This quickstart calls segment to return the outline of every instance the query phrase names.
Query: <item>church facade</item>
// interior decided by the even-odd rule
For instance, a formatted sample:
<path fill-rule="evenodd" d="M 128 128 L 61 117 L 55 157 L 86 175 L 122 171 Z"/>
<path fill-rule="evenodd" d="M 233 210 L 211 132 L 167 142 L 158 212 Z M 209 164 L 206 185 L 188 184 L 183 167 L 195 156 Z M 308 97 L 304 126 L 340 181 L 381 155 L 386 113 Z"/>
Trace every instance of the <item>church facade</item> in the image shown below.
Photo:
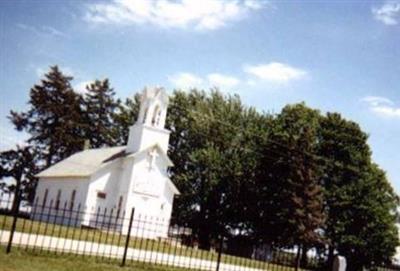
<path fill-rule="evenodd" d="M 139 115 L 135 124 L 130 127 L 128 143 L 126 146 L 83 150 L 63 160 L 38 174 L 39 181 L 36 193 L 36 206 L 46 206 L 53 211 L 65 207 L 70 210 L 75 210 L 77 206 L 81 206 L 82 215 L 73 223 L 84 226 L 96 227 L 99 223 L 97 214 L 98 210 L 108 210 L 109 215 L 112 209 L 115 215 L 122 216 L 123 223 L 121 230 L 127 232 L 129 217 L 133 207 L 135 211 L 134 221 L 142 220 L 153 216 L 168 222 L 172 212 L 174 197 L 180 193 L 169 177 L 167 170 L 173 165 L 167 154 L 170 131 L 165 129 L 165 125 L 168 102 L 168 96 L 163 88 L 144 89 L 142 95 Z M 168 227 L 164 225 L 158 229 L 144 229 L 149 237 L 166 237 Z M 34 218 L 40 220 L 51 220 L 51 216 L 37 216 L 33 210 Z M 65 225 L 65 221 L 54 221 Z"/>

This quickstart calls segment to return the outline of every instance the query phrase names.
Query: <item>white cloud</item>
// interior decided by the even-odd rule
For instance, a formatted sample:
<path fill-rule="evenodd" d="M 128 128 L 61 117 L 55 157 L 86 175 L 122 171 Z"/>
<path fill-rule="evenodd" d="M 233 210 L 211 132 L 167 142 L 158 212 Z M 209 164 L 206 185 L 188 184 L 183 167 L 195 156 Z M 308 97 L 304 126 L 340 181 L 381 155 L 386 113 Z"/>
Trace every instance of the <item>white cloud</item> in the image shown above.
<path fill-rule="evenodd" d="M 211 30 L 220 28 L 224 26 L 229 22 L 241 19 L 249 12 L 259 10 L 265 6 L 265 1 L 245 0 L 237 0 L 233 1 L 223 0 L 180 0 L 176 1 L 170 0 L 115 0 L 111 3 L 98 3 L 89 5 L 86 13 L 84 19 L 89 22 L 97 24 L 117 24 L 122 25 L 149 24 L 162 27 L 179 28 L 184 28 L 193 27 L 200 30 Z"/>
<path fill-rule="evenodd" d="M 226 75 L 218 73 L 211 73 L 205 76 L 201 76 L 188 72 L 181 72 L 167 78 L 175 87 L 183 89 L 198 88 L 204 88 L 217 87 L 223 90 L 230 90 L 241 82 L 239 79 L 233 76 Z"/>
<path fill-rule="evenodd" d="M 375 19 L 385 24 L 386 25 L 396 25 L 399 23 L 400 17 L 400 1 L 396 0 L 394 1 L 388 1 L 381 6 L 382 7 L 376 8 L 377 7 L 372 8 L 372 13 Z"/>
<path fill-rule="evenodd" d="M 15 148 L 17 144 L 18 145 L 21 146 L 25 146 L 27 145 L 26 141 L 27 137 L 25 133 L 23 132 L 18 132 L 13 129 L 10 125 L 2 125 L 4 124 L 0 125 L 0 151 L 3 151 Z"/>
<path fill-rule="evenodd" d="M 252 79 L 249 79 L 245 82 L 250 86 L 254 86 L 258 83 L 256 81 Z"/>
<path fill-rule="evenodd" d="M 47 72 L 49 71 L 41 67 L 37 67 L 36 69 L 35 67 L 35 72 L 37 76 L 38 77 L 40 78 Z"/>
<path fill-rule="evenodd" d="M 372 110 L 377 113 L 381 115 L 387 116 L 390 117 L 396 117 L 400 118 L 400 107 L 395 108 L 397 107 L 385 106 L 381 106 L 377 107 L 373 107 Z"/>
<path fill-rule="evenodd" d="M 384 104 L 388 105 L 392 105 L 395 103 L 389 99 L 384 97 L 376 96 L 367 96 L 363 98 L 362 97 L 362 101 L 367 103 L 371 105 L 372 106 L 378 106 Z"/>
<path fill-rule="evenodd" d="M 56 28 L 49 26 L 44 26 L 43 25 L 42 30 L 51 35 L 56 36 L 63 37 L 67 37 L 67 36 L 64 32 L 60 32 L 62 31 L 56 29 Z"/>
<path fill-rule="evenodd" d="M 201 87 L 202 83 L 203 83 L 203 79 L 191 73 L 183 72 L 182 72 L 169 77 L 168 78 L 168 79 L 175 87 L 185 89 L 197 87 Z"/>
<path fill-rule="evenodd" d="M 223 89 L 230 89 L 236 86 L 240 83 L 240 80 L 235 77 L 221 74 L 217 73 L 212 73 L 207 76 L 208 81 L 211 86 L 214 86 L 219 87 Z"/>
<path fill-rule="evenodd" d="M 18 23 L 16 26 L 21 29 L 27 31 L 33 32 L 34 34 L 41 35 L 47 35 L 59 37 L 68 37 L 68 35 L 61 31 L 56 29 L 56 28 L 50 26 L 46 26 L 36 27 L 34 26 L 21 23 Z"/>
<path fill-rule="evenodd" d="M 245 0 L 244 3 L 245 6 L 252 9 L 257 10 L 263 8 L 267 3 L 266 1 L 258 0 Z"/>
<path fill-rule="evenodd" d="M 387 98 L 378 96 L 368 96 L 363 98 L 360 100 L 368 104 L 370 110 L 375 113 L 382 116 L 389 117 L 396 117 L 400 118 L 400 106 L 396 106 L 393 101 Z"/>
<path fill-rule="evenodd" d="M 297 68 L 293 67 L 287 64 L 276 62 L 272 62 L 267 64 L 251 65 L 244 65 L 244 71 L 249 74 L 254 76 L 259 79 L 277 83 L 286 83 L 293 80 L 303 79 L 307 75 L 307 71 Z"/>
<path fill-rule="evenodd" d="M 6 151 L 4 150 L 14 149 L 17 145 L 23 147 L 28 145 L 28 143 L 24 140 L 23 139 L 17 140 L 15 137 L 11 136 L 1 135 L 0 140 L 0 151 Z"/>
<path fill-rule="evenodd" d="M 73 86 L 74 91 L 81 94 L 85 94 L 87 91 L 86 86 L 94 82 L 93 80 L 89 80 L 87 81 L 83 81 Z"/>

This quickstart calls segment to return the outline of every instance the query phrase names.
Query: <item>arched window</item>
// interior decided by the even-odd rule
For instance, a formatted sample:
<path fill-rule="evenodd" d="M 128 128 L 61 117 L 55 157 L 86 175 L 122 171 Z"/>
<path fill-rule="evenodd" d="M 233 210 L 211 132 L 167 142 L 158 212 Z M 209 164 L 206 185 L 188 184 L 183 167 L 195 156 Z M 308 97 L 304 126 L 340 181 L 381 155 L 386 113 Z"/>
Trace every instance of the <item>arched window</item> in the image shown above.
<path fill-rule="evenodd" d="M 45 206 L 47 202 L 48 192 L 49 192 L 48 189 L 45 189 L 45 191 L 43 199 L 42 208 L 45 207 Z"/>
<path fill-rule="evenodd" d="M 76 194 L 76 190 L 73 190 L 71 194 L 70 205 L 70 210 L 72 211 L 74 207 L 74 205 Z"/>
<path fill-rule="evenodd" d="M 55 209 L 58 210 L 60 206 L 61 200 L 61 190 L 60 188 L 57 192 L 56 200 L 55 205 Z"/>
<path fill-rule="evenodd" d="M 142 123 L 146 123 L 146 119 L 148 114 L 148 108 L 146 108 L 144 112 L 143 120 Z"/>
<path fill-rule="evenodd" d="M 160 124 L 161 114 L 161 110 L 159 110 L 157 114 L 156 120 L 156 124 L 159 125 Z"/>
<path fill-rule="evenodd" d="M 118 203 L 117 212 L 116 218 L 118 219 L 120 216 L 121 210 L 122 212 L 123 197 L 124 196 L 120 196 L 119 199 Z"/>
<path fill-rule="evenodd" d="M 154 110 L 151 123 L 153 126 L 158 125 L 159 125 L 159 124 L 161 113 L 160 107 L 157 105 Z"/>

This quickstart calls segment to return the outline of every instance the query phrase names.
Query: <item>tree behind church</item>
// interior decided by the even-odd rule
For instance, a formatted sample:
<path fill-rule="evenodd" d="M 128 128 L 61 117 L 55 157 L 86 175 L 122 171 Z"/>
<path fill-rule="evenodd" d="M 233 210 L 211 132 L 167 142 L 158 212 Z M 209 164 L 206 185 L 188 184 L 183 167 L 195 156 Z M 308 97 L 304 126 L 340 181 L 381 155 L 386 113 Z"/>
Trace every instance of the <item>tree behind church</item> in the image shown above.
<path fill-rule="evenodd" d="M 87 85 L 83 103 L 84 107 L 85 121 L 88 123 L 85 126 L 85 138 L 89 140 L 91 147 L 96 148 L 108 146 L 108 147 L 117 145 L 119 134 L 118 136 L 117 124 L 114 117 L 119 104 L 117 100 L 114 99 L 115 93 L 111 87 L 108 79 L 103 80 L 95 80 L 94 82 Z"/>
<path fill-rule="evenodd" d="M 286 106 L 276 118 L 273 130 L 262 148 L 264 155 L 263 159 L 266 166 L 262 175 L 264 182 L 259 184 L 260 190 L 258 201 L 267 200 L 259 207 L 269 215 L 262 218 L 261 228 L 266 240 L 277 246 L 291 246 L 296 245 L 299 249 L 303 247 L 304 255 L 307 249 L 323 243 L 321 230 L 324 223 L 322 189 L 319 183 L 319 177 L 322 171 L 314 154 L 317 147 L 317 133 L 319 126 L 319 112 L 311 109 L 302 104 L 290 106 Z M 304 262 L 307 257 L 303 256 Z M 300 259 L 300 253 L 297 258 Z"/>
<path fill-rule="evenodd" d="M 117 145 L 126 145 L 128 140 L 129 130 L 134 123 L 137 119 L 139 113 L 140 105 L 140 94 L 138 93 L 132 98 L 128 98 L 124 100 L 126 101 L 117 100 L 117 107 L 112 117 L 115 124 L 114 127 L 113 135 Z"/>
<path fill-rule="evenodd" d="M 36 154 L 34 148 L 27 146 L 23 147 L 17 146 L 15 150 L 8 150 L 0 153 L 0 180 L 7 178 L 12 178 L 15 182 L 0 183 L 0 188 L 5 191 L 19 196 L 15 197 L 12 206 L 12 211 L 16 210 L 19 200 L 23 199 L 33 203 L 34 192 L 36 187 L 37 181 L 34 175 L 39 172 L 36 163 Z"/>
<path fill-rule="evenodd" d="M 217 238 L 220 232 L 239 229 L 256 239 L 264 238 L 266 242 L 274 242 L 281 246 L 298 243 L 310 244 L 319 221 L 320 192 L 314 181 L 319 172 L 316 168 L 315 161 L 305 154 L 315 152 L 314 140 L 315 134 L 314 119 L 294 118 L 296 112 L 303 112 L 305 116 L 313 114 L 301 106 L 286 107 L 277 120 L 242 105 L 238 97 L 225 97 L 217 92 L 208 94 L 196 90 L 186 93 L 177 91 L 172 95 L 167 120 L 171 135 L 169 154 L 175 165 L 171 170 L 172 179 L 183 193 L 178 197 L 174 206 L 175 217 L 184 218 L 203 239 L 202 247 L 209 247 L 211 238 Z M 396 197 L 383 172 L 372 166 L 366 137 L 355 124 L 343 123 L 332 115 L 322 120 L 318 141 L 319 149 L 317 154 L 333 161 L 323 166 L 324 173 L 321 183 L 324 187 L 328 224 L 323 230 L 332 242 L 332 248 L 344 253 L 351 259 L 363 259 L 357 265 L 367 265 L 372 261 L 386 261 L 398 242 L 394 225 Z M 55 66 L 51 68 L 42 81 L 31 89 L 29 109 L 21 113 L 11 112 L 11 119 L 17 129 L 31 134 L 28 140 L 38 154 L 37 165 L 41 167 L 50 165 L 82 149 L 84 139 L 91 131 L 87 126 L 93 124 L 84 112 L 83 98 L 73 91 L 71 85 L 72 77 L 66 76 Z M 107 119 L 111 114 L 116 127 L 106 124 L 101 132 L 112 136 L 111 141 L 100 139 L 94 144 L 105 145 L 111 142 L 125 143 L 129 127 L 136 119 L 138 107 L 138 95 L 133 100 L 129 99 L 124 103 L 119 102 L 115 111 L 105 108 Z M 104 88 L 100 93 L 112 96 L 107 83 L 101 82 L 93 89 Z M 310 223 L 303 219 L 305 212 L 313 214 Z M 268 144 L 269 140 L 263 141 L 263 137 L 277 140 L 279 144 Z M 358 225 L 367 225 L 360 236 Z M 95 112 L 96 106 L 92 105 L 91 112 Z M 103 98 L 96 97 L 91 103 Z M 298 222 L 300 229 L 294 228 Z M 308 233 L 311 239 L 304 238 Z M 337 165 L 349 165 L 344 168 Z M 367 227 L 370 221 L 373 227 Z M 95 114 L 94 120 L 100 116 Z"/>
<path fill-rule="evenodd" d="M 249 196 L 246 192 L 253 182 L 257 160 L 254 150 L 256 146 L 254 139 L 255 134 L 259 135 L 259 126 L 268 125 L 263 116 L 256 111 L 243 105 L 238 96 L 225 96 L 214 90 L 210 94 L 200 91 L 193 90 L 188 93 L 176 91 L 172 97 L 168 113 L 168 127 L 171 131 L 170 149 L 169 153 L 175 165 L 171 170 L 172 178 L 182 193 L 176 200 L 174 207 L 174 217 L 189 223 L 199 239 L 200 247 L 207 249 L 220 234 L 229 234 L 230 230 L 248 230 L 247 216 L 253 213 L 246 202 Z M 253 133 L 243 132 L 252 129 Z"/>
<path fill-rule="evenodd" d="M 395 223 L 397 211 L 396 209 L 399 203 L 398 198 L 387 179 L 385 173 L 372 163 L 371 152 L 367 142 L 368 135 L 362 131 L 358 124 L 347 120 L 337 113 L 329 113 L 321 119 L 321 128 L 319 134 L 319 142 L 318 155 L 324 157 L 327 161 L 324 166 L 324 173 L 320 181 L 324 187 L 325 211 L 327 218 L 325 230 L 326 237 L 330 240 L 329 253 L 329 260 L 332 261 L 335 251 L 347 257 L 350 267 L 354 270 L 359 270 L 364 266 L 368 266 L 373 263 L 380 264 L 389 261 L 398 243 L 398 237 Z"/>
<path fill-rule="evenodd" d="M 28 143 L 34 147 L 39 155 L 38 159 L 42 162 L 38 162 L 38 165 L 45 168 L 61 160 L 82 149 L 84 138 L 83 132 L 85 124 L 82 109 L 82 97 L 72 90 L 71 82 L 73 78 L 62 73 L 58 66 L 51 66 L 49 72 L 45 74 L 41 82 L 33 86 L 30 91 L 29 108 L 23 112 L 10 111 L 10 119 L 18 131 L 24 131 L 29 134 Z"/>

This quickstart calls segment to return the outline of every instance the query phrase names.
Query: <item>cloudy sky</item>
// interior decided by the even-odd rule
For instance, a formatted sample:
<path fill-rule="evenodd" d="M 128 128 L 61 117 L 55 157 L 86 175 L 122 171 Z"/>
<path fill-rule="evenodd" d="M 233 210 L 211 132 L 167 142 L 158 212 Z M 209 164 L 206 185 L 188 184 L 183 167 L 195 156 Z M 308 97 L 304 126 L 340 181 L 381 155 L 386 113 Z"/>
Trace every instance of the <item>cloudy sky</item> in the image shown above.
<path fill-rule="evenodd" d="M 369 142 L 372 147 L 374 160 L 386 171 L 396 190 L 400 193 L 400 0 L 390 1 L 276 1 L 238 0 L 227 1 L 205 0 L 173 0 L 55 1 L 4 1 L 0 1 L 0 149 L 6 149 L 23 140 L 24 136 L 14 131 L 6 117 L 10 109 L 25 110 L 30 87 L 39 81 L 50 65 L 58 64 L 64 72 L 74 76 L 74 85 L 77 91 L 83 91 L 83 86 L 94 79 L 108 77 L 118 96 L 124 98 L 132 95 L 147 85 L 161 85 L 168 89 L 196 87 L 208 88 L 216 85 L 227 93 L 238 93 L 247 104 L 264 111 L 277 112 L 286 104 L 304 101 L 310 106 L 326 111 L 338 111 L 347 118 L 358 122 L 370 136 Z"/>

